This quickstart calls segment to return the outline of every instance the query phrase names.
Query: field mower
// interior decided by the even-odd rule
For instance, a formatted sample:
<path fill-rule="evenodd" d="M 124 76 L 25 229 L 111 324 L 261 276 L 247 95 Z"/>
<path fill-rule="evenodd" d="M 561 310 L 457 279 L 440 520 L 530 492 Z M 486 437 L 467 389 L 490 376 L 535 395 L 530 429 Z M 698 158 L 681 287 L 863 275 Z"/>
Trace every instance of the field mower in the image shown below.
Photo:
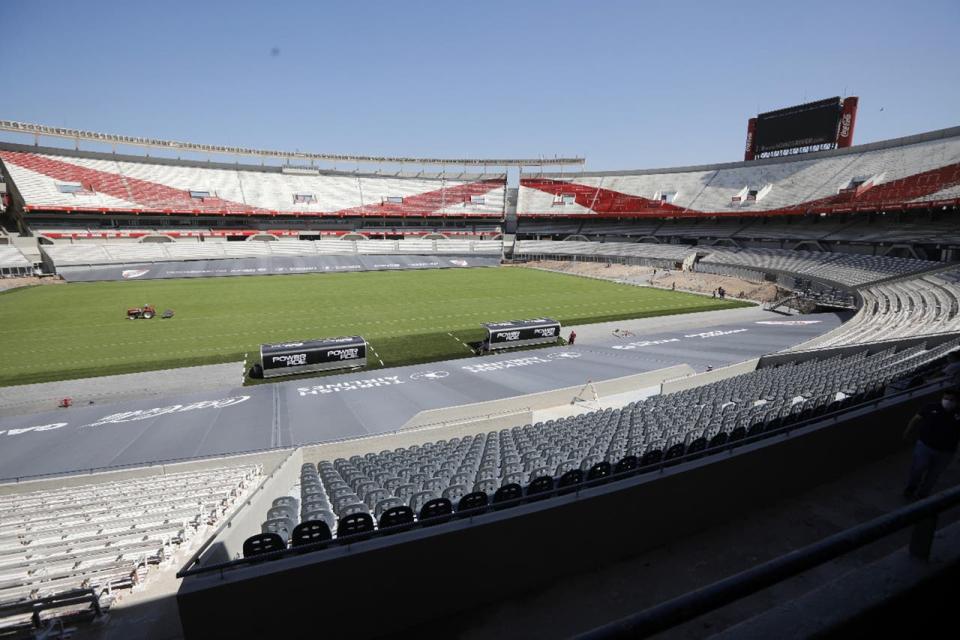
<path fill-rule="evenodd" d="M 141 307 L 127 308 L 127 319 L 152 319 L 156 314 L 156 309 L 151 305 L 145 305 Z"/>
<path fill-rule="evenodd" d="M 127 319 L 150 319 L 156 316 L 157 312 L 155 307 L 151 305 L 145 305 L 142 307 L 127 308 Z M 175 313 L 173 309 L 167 309 L 159 317 L 162 319 L 169 319 L 174 317 Z"/>

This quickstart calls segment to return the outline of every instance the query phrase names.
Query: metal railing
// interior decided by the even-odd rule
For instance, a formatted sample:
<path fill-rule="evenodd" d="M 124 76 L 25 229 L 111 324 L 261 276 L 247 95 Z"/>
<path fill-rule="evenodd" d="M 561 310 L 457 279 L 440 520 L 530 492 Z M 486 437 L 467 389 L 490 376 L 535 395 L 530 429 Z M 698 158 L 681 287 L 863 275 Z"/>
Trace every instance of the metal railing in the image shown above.
<path fill-rule="evenodd" d="M 960 486 L 941 493 L 826 538 L 818 542 L 676 598 L 578 635 L 578 640 L 602 640 L 645 637 L 662 632 L 769 587 L 912 526 L 909 552 L 912 557 L 924 560 L 929 560 L 939 514 L 947 509 L 960 505 Z"/>

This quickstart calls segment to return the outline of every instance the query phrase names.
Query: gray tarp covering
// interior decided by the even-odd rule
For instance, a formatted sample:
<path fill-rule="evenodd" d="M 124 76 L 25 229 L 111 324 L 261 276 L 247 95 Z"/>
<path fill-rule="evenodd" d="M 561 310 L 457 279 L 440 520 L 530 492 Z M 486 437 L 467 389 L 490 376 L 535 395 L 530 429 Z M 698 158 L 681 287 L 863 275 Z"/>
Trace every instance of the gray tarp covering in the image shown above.
<path fill-rule="evenodd" d="M 628 339 L 609 338 L 578 341 L 575 347 L 556 347 L 338 375 L 116 403 L 103 406 L 83 406 L 26 416 L 0 417 L 0 478 L 5 478 L 230 453 L 363 436 L 395 430 L 421 410 L 493 400 L 633 374 L 685 363 L 700 371 L 770 353 L 811 338 L 839 325 L 841 316 L 824 313 L 803 321 L 760 310 L 737 322 L 711 325 L 708 329 L 658 331 Z"/>
<path fill-rule="evenodd" d="M 137 280 L 231 276 L 292 274 L 303 273 L 327 273 L 361 271 L 451 268 L 494 266 L 499 265 L 499 258 L 489 256 L 385 255 L 332 255 L 328 256 L 280 256 L 123 264 L 58 267 L 57 272 L 67 281 Z"/>

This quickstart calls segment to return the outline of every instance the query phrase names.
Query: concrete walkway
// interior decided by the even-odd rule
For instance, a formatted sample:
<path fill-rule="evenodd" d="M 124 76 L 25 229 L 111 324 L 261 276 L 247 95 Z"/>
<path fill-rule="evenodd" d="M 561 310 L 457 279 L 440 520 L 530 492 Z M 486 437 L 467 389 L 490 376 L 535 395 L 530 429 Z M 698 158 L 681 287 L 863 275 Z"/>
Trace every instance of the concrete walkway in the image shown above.
<path fill-rule="evenodd" d="M 716 310 L 629 320 L 623 320 L 564 327 L 563 336 L 566 340 L 571 329 L 577 332 L 577 344 L 588 344 L 598 342 L 607 343 L 614 336 L 613 331 L 618 329 L 628 331 L 639 337 L 664 331 L 681 331 L 689 329 L 705 329 L 713 326 L 770 319 L 783 317 L 782 314 L 774 314 L 764 310 L 759 306 L 722 310 Z"/>
<path fill-rule="evenodd" d="M 242 382 L 243 362 L 225 363 L 167 370 L 59 381 L 16 386 L 0 387 L 0 416 L 13 416 L 55 410 L 62 398 L 71 398 L 75 406 L 102 404 L 219 388 L 239 386 Z"/>

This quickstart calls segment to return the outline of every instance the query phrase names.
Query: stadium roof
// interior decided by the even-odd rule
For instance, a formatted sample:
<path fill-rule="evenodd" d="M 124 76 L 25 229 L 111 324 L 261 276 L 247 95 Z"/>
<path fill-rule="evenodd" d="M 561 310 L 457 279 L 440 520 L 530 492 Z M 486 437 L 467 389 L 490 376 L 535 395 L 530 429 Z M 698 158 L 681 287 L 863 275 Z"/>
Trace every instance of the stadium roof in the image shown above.
<path fill-rule="evenodd" d="M 583 157 L 561 158 L 555 157 L 523 158 L 429 158 L 349 155 L 260 149 L 191 143 L 87 131 L 0 119 L 0 130 L 23 134 L 63 138 L 75 140 L 78 146 L 81 140 L 100 143 L 201 153 L 268 158 L 292 159 L 331 162 L 346 161 L 366 163 L 439 165 L 478 166 L 556 166 L 583 165 L 586 161 Z"/>

